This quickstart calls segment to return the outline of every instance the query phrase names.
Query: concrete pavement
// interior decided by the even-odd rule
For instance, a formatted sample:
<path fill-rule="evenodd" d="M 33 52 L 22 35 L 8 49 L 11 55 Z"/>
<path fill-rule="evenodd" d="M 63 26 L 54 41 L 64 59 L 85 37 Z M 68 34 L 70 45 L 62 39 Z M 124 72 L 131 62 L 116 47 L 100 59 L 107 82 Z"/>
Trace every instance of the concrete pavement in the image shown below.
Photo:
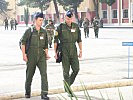
<path fill-rule="evenodd" d="M 133 100 L 133 86 L 126 86 L 124 87 L 119 87 L 111 88 L 101 89 L 89 90 L 87 91 L 89 95 L 89 96 L 87 95 L 85 95 L 84 91 L 76 92 L 74 92 L 75 96 L 76 94 L 77 100 Z M 57 94 L 49 95 L 50 99 L 50 100 L 76 100 L 74 96 L 72 99 L 69 97 L 68 97 L 66 93 L 59 93 L 61 94 Z M 29 99 L 22 98 L 16 99 L 13 100 L 41 100 L 40 96 L 34 96 L 36 97 L 32 97 Z M 90 96 L 91 99 L 88 99 L 89 97 Z"/>
<path fill-rule="evenodd" d="M 80 86 L 80 80 L 84 82 L 89 88 L 87 89 L 92 89 L 92 85 L 94 84 L 95 90 L 97 85 L 96 84 L 100 84 L 100 83 L 104 85 L 105 86 L 101 88 L 107 88 L 107 86 L 112 86 L 103 84 L 105 82 L 110 84 L 114 83 L 117 87 L 121 85 L 113 82 L 118 82 L 122 80 L 123 85 L 122 86 L 132 85 L 132 80 L 126 79 L 124 78 L 127 78 L 128 54 L 128 47 L 124 47 L 122 46 L 122 42 L 126 41 L 132 41 L 133 34 L 132 33 L 133 29 L 129 28 L 123 29 L 107 29 L 109 28 L 104 29 L 100 29 L 99 34 L 99 39 L 95 39 L 93 30 L 91 27 L 90 32 L 90 38 L 84 38 L 84 34 L 82 29 L 83 49 L 83 57 L 80 61 L 80 71 L 77 77 L 73 86 L 73 87 L 78 86 Z M 12 30 L 14 31 L 7 30 L 9 31 L 5 31 L 4 28 L 0 27 L 1 31 L 0 36 L 0 56 L 1 54 L 0 61 L 0 79 L 3 81 L 0 81 L 0 98 L 4 97 L 9 99 L 10 98 L 16 98 L 17 96 L 22 97 L 24 97 L 24 91 L 25 73 L 26 65 L 25 67 L 25 62 L 22 61 L 22 57 L 21 52 L 18 45 L 19 40 L 23 33 L 25 29 L 25 27 L 18 27 L 18 31 Z M 59 93 L 63 92 L 63 84 L 62 79 L 63 81 L 61 64 L 57 64 L 55 63 L 54 54 L 53 48 L 49 50 L 49 51 L 51 58 L 48 62 L 48 75 L 49 89 L 50 91 L 54 91 L 58 89 L 58 94 Z M 39 95 L 40 93 L 40 75 L 38 69 L 37 69 L 35 74 L 33 80 L 32 86 L 33 96 Z M 133 57 L 131 54 L 131 58 L 130 56 L 131 61 L 130 76 L 131 78 L 133 76 L 132 69 L 132 61 Z M 131 48 L 131 53 L 132 55 L 133 54 L 132 47 Z M 54 93 L 49 93 L 52 94 L 57 93 L 57 92 L 52 92 Z M 75 91 L 79 91 L 80 89 L 78 90 L 73 90 Z M 97 86 L 100 87 L 99 85 Z M 38 99 L 33 99 L 36 100 Z"/>

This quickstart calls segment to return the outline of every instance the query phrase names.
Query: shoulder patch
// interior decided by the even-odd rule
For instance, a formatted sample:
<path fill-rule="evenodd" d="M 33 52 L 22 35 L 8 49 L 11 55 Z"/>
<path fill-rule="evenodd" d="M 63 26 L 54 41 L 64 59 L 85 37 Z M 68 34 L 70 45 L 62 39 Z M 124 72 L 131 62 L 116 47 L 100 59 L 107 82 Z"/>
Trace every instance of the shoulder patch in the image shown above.
<path fill-rule="evenodd" d="M 55 32 L 55 36 L 58 36 L 58 32 L 56 30 Z"/>

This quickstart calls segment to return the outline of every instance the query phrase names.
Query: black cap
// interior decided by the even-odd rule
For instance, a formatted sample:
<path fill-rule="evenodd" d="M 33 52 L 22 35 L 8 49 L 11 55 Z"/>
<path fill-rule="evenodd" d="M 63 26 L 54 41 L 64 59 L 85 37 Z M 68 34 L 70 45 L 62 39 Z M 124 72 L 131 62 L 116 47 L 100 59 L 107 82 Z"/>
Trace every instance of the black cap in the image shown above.
<path fill-rule="evenodd" d="M 35 19 L 39 18 L 43 18 L 43 13 L 39 12 L 35 13 L 34 17 Z"/>
<path fill-rule="evenodd" d="M 73 16 L 72 10 L 71 12 L 69 9 L 66 13 L 66 16 L 70 18 Z"/>

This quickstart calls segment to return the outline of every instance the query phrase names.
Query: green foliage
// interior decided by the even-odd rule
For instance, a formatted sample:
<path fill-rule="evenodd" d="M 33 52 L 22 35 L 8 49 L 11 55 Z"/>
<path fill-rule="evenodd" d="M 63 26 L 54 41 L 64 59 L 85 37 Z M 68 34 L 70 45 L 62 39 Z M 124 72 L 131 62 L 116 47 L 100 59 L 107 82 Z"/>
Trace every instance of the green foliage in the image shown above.
<path fill-rule="evenodd" d="M 4 12 L 7 11 L 8 2 L 7 2 L 4 0 L 0 0 L 0 12 Z"/>
<path fill-rule="evenodd" d="M 107 3 L 109 6 L 113 6 L 111 5 L 117 1 L 115 0 L 99 0 L 99 2 L 103 3 Z"/>
<path fill-rule="evenodd" d="M 124 100 L 124 99 L 121 92 L 120 91 L 118 87 L 118 91 L 120 100 Z"/>
<path fill-rule="evenodd" d="M 42 13 L 43 10 L 46 10 L 49 6 L 51 0 L 23 0 L 17 5 L 20 6 L 27 5 L 29 7 L 36 8 L 40 8 Z"/>
<path fill-rule="evenodd" d="M 113 0 L 107 0 L 107 4 L 110 6 L 117 1 Z"/>
<path fill-rule="evenodd" d="M 26 26 L 28 26 L 29 18 L 29 9 L 28 8 L 24 8 L 24 19 Z"/>
<path fill-rule="evenodd" d="M 66 81 L 62 81 L 64 82 L 64 86 L 67 92 L 67 93 L 71 93 L 74 97 L 76 100 L 78 100 L 78 99 L 74 93 L 71 88 Z M 70 98 L 72 100 L 73 100 L 71 95 Z"/>
<path fill-rule="evenodd" d="M 58 0 L 59 4 L 64 6 L 68 6 L 72 5 L 73 6 L 77 6 L 77 8 L 80 4 L 80 3 L 84 1 L 85 0 Z"/>
<path fill-rule="evenodd" d="M 102 100 L 105 100 L 100 90 L 99 91 L 102 98 Z"/>
<path fill-rule="evenodd" d="M 92 100 L 93 97 L 91 98 L 91 96 L 89 94 L 88 91 L 84 83 L 81 80 L 80 83 L 82 88 L 82 92 L 84 92 L 84 96 L 86 97 L 84 98 L 85 100 Z M 71 100 L 78 100 L 77 96 L 74 94 L 74 92 L 72 91 L 71 87 L 68 84 L 66 81 L 63 81 L 64 83 L 65 88 L 67 89 L 66 91 L 68 92 L 71 91 L 74 95 L 73 99 L 72 97 L 69 97 Z M 119 100 L 126 100 L 123 98 L 123 96 L 119 88 L 118 88 Z M 61 97 L 57 96 L 58 97 L 58 100 L 67 100 L 67 98 L 61 94 L 60 94 Z M 103 96 L 102 92 L 99 90 L 99 92 L 101 96 L 100 100 L 105 100 L 104 96 Z M 107 91 L 106 91 L 107 99 L 106 100 L 113 100 L 109 98 Z M 132 90 L 133 91 L 133 90 Z M 133 93 L 133 92 L 132 92 Z"/>

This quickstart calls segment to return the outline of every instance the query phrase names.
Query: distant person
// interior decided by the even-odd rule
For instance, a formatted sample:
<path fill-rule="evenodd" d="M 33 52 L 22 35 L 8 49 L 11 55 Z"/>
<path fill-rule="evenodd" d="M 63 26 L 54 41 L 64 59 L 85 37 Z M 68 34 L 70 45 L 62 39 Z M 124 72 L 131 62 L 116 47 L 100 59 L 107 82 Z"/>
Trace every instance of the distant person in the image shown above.
<path fill-rule="evenodd" d="M 85 18 L 84 22 L 83 20 L 83 24 L 84 30 L 85 38 L 89 37 L 89 23 L 90 23 L 88 19 L 89 18 Z"/>
<path fill-rule="evenodd" d="M 5 20 L 4 19 L 5 30 L 8 30 L 8 21 L 7 16 Z"/>
<path fill-rule="evenodd" d="M 93 21 L 94 32 L 95 34 L 95 38 L 98 38 L 99 26 L 100 23 L 98 18 L 96 16 Z"/>
<path fill-rule="evenodd" d="M 79 23 L 80 29 L 82 26 L 83 20 L 84 19 L 80 18 Z"/>
<path fill-rule="evenodd" d="M 103 28 L 103 19 L 101 17 L 100 22 L 100 27 Z"/>
<path fill-rule="evenodd" d="M 14 17 L 14 21 L 15 31 L 17 28 L 18 23 L 16 19 Z"/>
<path fill-rule="evenodd" d="M 52 42 L 54 35 L 54 30 L 55 28 L 52 20 L 49 20 L 49 23 L 45 26 L 45 30 L 46 28 L 48 38 L 49 48 L 52 48 Z"/>
<path fill-rule="evenodd" d="M 94 18 L 91 18 L 91 26 L 93 26 L 93 24 Z"/>
<path fill-rule="evenodd" d="M 11 18 L 10 22 L 11 28 L 11 30 L 14 30 L 14 22 L 13 18 Z"/>

